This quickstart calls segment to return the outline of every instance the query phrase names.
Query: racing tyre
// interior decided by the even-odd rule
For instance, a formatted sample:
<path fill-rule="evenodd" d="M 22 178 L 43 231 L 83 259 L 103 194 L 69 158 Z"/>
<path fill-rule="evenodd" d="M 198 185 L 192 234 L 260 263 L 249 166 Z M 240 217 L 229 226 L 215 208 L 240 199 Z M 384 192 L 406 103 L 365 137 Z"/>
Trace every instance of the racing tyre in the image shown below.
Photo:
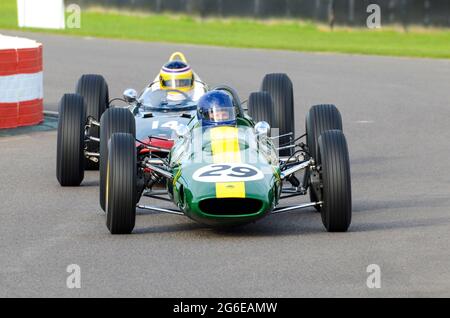
<path fill-rule="evenodd" d="M 271 127 L 275 125 L 274 121 L 273 100 L 268 92 L 255 92 L 250 94 L 248 102 L 248 113 L 256 123 L 262 121 L 266 121 Z"/>
<path fill-rule="evenodd" d="M 84 136 L 85 114 L 86 113 L 84 100 L 79 94 L 65 94 L 60 101 L 59 110 L 59 117 L 57 139 L 57 160 L 56 171 L 57 179 L 61 186 L 79 186 L 84 177 Z"/>
<path fill-rule="evenodd" d="M 110 108 L 102 115 L 100 123 L 100 180 L 99 191 L 100 195 L 99 199 L 101 208 L 105 211 L 106 172 L 108 155 L 108 143 L 113 133 L 129 133 L 134 137 L 136 136 L 135 119 L 132 113 L 128 109 L 122 108 Z"/>
<path fill-rule="evenodd" d="M 346 139 L 342 131 L 338 130 L 330 130 L 321 134 L 318 143 L 318 155 L 321 161 L 322 201 L 321 215 L 323 224 L 328 232 L 346 232 L 350 225 L 352 213 L 351 184 L 349 156 Z"/>
<path fill-rule="evenodd" d="M 318 145 L 318 139 L 323 132 L 336 129 L 342 131 L 342 119 L 339 111 L 335 105 L 327 104 L 318 105 L 312 106 L 307 114 L 305 125 L 307 136 L 307 145 L 311 157 L 315 159 L 317 164 L 320 164 L 318 157 L 317 159 Z M 309 193 L 311 202 L 317 202 L 317 197 L 313 189 L 310 188 Z M 305 179 L 308 179 L 311 172 L 307 170 L 305 175 Z M 320 212 L 320 207 L 316 205 L 316 210 Z"/>
<path fill-rule="evenodd" d="M 136 152 L 135 139 L 133 135 L 126 133 L 116 133 L 112 135 L 109 144 L 110 148 L 107 165 L 106 209 L 107 215 L 106 220 L 106 224 L 111 234 L 130 234 L 135 226 L 136 206 L 136 175 L 137 171 L 136 164 Z"/>
<path fill-rule="evenodd" d="M 343 130 L 341 114 L 335 105 L 327 104 L 319 105 L 312 106 L 307 114 L 305 126 L 307 135 L 307 144 L 310 154 L 317 162 L 318 140 L 322 133 L 329 130 Z"/>
<path fill-rule="evenodd" d="M 108 86 L 103 76 L 92 74 L 84 74 L 79 80 L 76 87 L 76 93 L 84 97 L 86 105 L 86 120 L 89 116 L 99 121 L 104 111 L 107 109 L 109 101 L 109 91 Z M 98 170 L 100 164 L 85 158 L 85 169 L 94 170 Z M 97 142 L 92 141 L 87 144 L 87 151 L 98 153 L 99 151 L 99 146 Z M 100 134 L 99 127 L 93 125 L 89 130 L 89 134 L 93 137 L 99 138 Z"/>
<path fill-rule="evenodd" d="M 283 73 L 275 73 L 271 74 L 267 74 L 264 78 L 262 84 L 261 91 L 265 91 L 269 93 L 272 98 L 273 104 L 274 122 L 269 124 L 274 128 L 279 128 L 279 135 L 287 134 L 291 132 L 295 133 L 295 128 L 293 86 L 291 81 L 287 75 Z M 292 154 L 292 149 L 286 149 L 284 150 L 280 150 L 279 155 L 282 156 L 288 156 Z M 290 137 L 279 138 L 279 145 L 289 143 Z"/>

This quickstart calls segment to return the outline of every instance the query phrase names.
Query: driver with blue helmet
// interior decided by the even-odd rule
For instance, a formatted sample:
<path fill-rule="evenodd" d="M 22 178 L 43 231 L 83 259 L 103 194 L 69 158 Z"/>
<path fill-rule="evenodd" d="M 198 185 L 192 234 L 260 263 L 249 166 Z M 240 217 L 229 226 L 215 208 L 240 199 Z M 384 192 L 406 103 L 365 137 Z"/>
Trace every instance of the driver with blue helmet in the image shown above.
<path fill-rule="evenodd" d="M 198 103 L 198 118 L 201 122 L 203 127 L 226 126 L 236 126 L 236 117 L 235 108 L 232 99 L 229 94 L 219 90 L 213 90 L 203 95 L 200 99 Z"/>

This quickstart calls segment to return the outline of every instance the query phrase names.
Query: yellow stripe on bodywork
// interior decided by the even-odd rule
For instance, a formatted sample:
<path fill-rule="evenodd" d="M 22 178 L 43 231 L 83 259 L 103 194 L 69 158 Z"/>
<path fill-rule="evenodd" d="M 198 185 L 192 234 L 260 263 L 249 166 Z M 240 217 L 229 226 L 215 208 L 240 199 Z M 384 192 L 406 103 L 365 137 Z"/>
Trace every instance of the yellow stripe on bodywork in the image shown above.
<path fill-rule="evenodd" d="M 173 186 L 175 187 L 177 182 L 181 175 L 182 169 L 180 168 L 177 173 L 174 177 L 173 182 Z"/>
<path fill-rule="evenodd" d="M 216 183 L 216 197 L 219 198 L 245 198 L 245 182 L 219 182 L 221 183 Z"/>
<path fill-rule="evenodd" d="M 241 163 L 241 158 L 238 137 L 238 129 L 234 127 L 229 127 L 225 126 L 223 127 L 218 127 L 212 128 L 210 132 L 211 140 L 211 149 L 214 163 L 220 164 L 233 163 Z M 216 182 L 216 198 L 245 198 L 245 182 Z"/>
<path fill-rule="evenodd" d="M 240 163 L 241 159 L 238 138 L 238 129 L 234 127 L 216 127 L 211 129 L 211 147 L 213 158 L 213 163 Z"/>

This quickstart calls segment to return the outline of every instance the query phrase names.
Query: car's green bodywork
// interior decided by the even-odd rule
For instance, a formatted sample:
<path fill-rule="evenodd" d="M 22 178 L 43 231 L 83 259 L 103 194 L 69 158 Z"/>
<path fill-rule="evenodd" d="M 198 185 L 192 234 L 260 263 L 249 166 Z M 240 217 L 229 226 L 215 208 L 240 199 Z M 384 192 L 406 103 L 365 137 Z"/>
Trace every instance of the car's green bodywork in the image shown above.
<path fill-rule="evenodd" d="M 276 150 L 270 138 L 265 135 L 255 136 L 253 120 L 246 116 L 238 118 L 236 127 L 215 127 L 203 128 L 197 120 L 193 119 L 189 125 L 189 134 L 176 140 L 169 157 L 171 171 L 174 178 L 168 181 L 167 187 L 170 196 L 176 205 L 190 218 L 201 223 L 213 226 L 239 225 L 255 221 L 269 214 L 278 203 L 280 197 L 282 184 L 280 176 L 279 161 Z M 245 176 L 254 174 L 250 177 Z"/>

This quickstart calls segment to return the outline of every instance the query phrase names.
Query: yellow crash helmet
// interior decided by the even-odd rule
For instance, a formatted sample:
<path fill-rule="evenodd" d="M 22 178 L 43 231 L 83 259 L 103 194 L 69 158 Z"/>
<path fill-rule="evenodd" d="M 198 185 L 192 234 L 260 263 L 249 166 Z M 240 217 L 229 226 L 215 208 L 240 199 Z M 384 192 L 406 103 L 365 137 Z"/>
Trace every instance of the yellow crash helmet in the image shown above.
<path fill-rule="evenodd" d="M 183 92 L 187 92 L 191 91 L 194 87 L 194 75 L 192 70 L 182 53 L 176 52 L 170 58 L 169 62 L 164 65 L 161 70 L 159 78 L 160 82 L 160 89 L 174 89 L 179 90 Z"/>

